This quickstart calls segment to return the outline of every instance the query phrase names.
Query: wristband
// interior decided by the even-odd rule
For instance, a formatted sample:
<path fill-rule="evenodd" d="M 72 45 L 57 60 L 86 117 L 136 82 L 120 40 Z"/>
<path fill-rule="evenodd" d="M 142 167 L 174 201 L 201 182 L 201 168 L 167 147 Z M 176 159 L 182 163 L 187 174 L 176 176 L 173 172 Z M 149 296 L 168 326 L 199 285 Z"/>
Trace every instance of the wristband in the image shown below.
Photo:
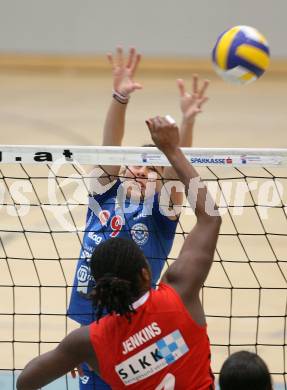
<path fill-rule="evenodd" d="M 176 122 L 172 116 L 168 115 L 166 115 L 165 118 L 169 123 L 173 125 L 174 124 L 176 124 Z"/>
<path fill-rule="evenodd" d="M 113 91 L 112 96 L 115 100 L 122 104 L 127 104 L 129 100 L 129 96 L 127 96 L 123 95 L 116 91 Z"/>

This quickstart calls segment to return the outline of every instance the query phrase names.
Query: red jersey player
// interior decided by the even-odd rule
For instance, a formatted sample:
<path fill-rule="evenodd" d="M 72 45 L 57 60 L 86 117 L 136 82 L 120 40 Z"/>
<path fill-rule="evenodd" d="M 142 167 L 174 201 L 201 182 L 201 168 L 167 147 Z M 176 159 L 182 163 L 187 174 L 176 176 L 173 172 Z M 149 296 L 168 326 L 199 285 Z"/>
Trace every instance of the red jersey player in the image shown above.
<path fill-rule="evenodd" d="M 83 362 L 87 362 L 113 389 L 118 390 L 125 388 L 145 390 L 208 390 L 214 388 L 213 377 L 210 368 L 210 348 L 206 328 L 205 318 L 199 295 L 200 290 L 207 276 L 212 263 L 221 221 L 205 186 L 200 180 L 196 171 L 187 160 L 179 148 L 179 134 L 177 126 L 168 119 L 161 117 L 156 117 L 147 122 L 154 143 L 165 154 L 185 187 L 185 191 L 190 203 L 194 206 L 197 222 L 186 238 L 177 260 L 166 271 L 157 290 L 151 290 L 151 274 L 146 258 L 136 244 L 131 240 L 116 238 L 105 241 L 96 248 L 91 258 L 91 269 L 96 285 L 91 297 L 96 308 L 98 321 L 76 330 L 63 339 L 57 348 L 32 360 L 25 368 L 19 377 L 17 383 L 17 390 L 33 390 L 43 386 L 68 372 Z M 107 313 L 111 315 L 100 318 Z"/>

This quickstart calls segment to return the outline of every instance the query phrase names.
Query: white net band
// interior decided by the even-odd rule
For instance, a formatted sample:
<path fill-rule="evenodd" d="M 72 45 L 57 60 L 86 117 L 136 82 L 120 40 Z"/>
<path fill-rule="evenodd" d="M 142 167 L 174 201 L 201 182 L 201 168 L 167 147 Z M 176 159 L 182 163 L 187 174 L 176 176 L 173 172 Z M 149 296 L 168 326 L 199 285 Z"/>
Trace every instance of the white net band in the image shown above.
<path fill-rule="evenodd" d="M 71 163 L 105 165 L 142 165 L 165 166 L 170 165 L 164 154 L 154 147 L 109 147 L 87 146 L 53 146 L 35 145 L 31 146 L 23 145 L 7 145 L 5 146 L 0 146 L 0 163 L 7 163 L 11 164 L 16 163 L 31 164 L 46 163 Z M 287 149 L 282 149 L 220 148 L 182 148 L 185 155 L 194 166 L 287 166 Z"/>

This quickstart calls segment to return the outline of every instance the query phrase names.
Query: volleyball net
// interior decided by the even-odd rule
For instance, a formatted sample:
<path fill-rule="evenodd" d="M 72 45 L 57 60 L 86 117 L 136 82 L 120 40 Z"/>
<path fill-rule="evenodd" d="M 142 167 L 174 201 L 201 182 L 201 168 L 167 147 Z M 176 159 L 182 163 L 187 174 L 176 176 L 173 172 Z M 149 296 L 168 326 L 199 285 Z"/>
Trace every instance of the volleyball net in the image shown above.
<path fill-rule="evenodd" d="M 164 155 L 155 148 L 28 146 L 1 146 L 0 151 L 0 322 L 0 384 L 5 384 L 1 388 L 14 389 L 17 372 L 33 357 L 51 349 L 70 331 L 78 326 L 66 316 L 77 261 L 81 248 L 87 214 L 90 171 L 93 165 L 127 165 L 167 166 L 168 162 Z M 287 298 L 287 149 L 183 149 L 184 153 L 200 174 L 218 205 L 223 220 L 213 265 L 201 293 L 212 347 L 212 369 L 217 374 L 223 362 L 230 353 L 243 349 L 256 352 L 267 362 L 274 380 L 282 389 L 287 388 L 286 322 Z M 166 261 L 167 267 L 176 259 L 185 237 L 195 223 L 194 213 L 188 203 L 183 203 L 173 248 Z M 65 379 L 65 387 L 71 389 L 69 380 Z"/>

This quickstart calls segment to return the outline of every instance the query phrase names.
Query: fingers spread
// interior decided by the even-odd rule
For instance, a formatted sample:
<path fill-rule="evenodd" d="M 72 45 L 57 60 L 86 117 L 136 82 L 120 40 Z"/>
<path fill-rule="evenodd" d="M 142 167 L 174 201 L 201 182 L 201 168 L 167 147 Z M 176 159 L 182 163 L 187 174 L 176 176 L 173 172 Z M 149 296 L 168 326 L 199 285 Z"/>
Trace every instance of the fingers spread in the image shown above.
<path fill-rule="evenodd" d="M 184 81 L 181 79 L 177 79 L 177 84 L 179 89 L 180 97 L 184 97 L 185 93 L 185 88 Z"/>
<path fill-rule="evenodd" d="M 114 67 L 113 57 L 112 53 L 107 53 L 107 58 L 111 66 Z"/>
<path fill-rule="evenodd" d="M 116 49 L 116 65 L 120 67 L 122 67 L 124 62 L 123 55 L 123 48 L 120 46 L 119 45 Z"/>
<path fill-rule="evenodd" d="M 135 52 L 134 58 L 133 59 L 133 63 L 132 63 L 130 68 L 131 72 L 131 76 L 132 78 L 135 73 L 137 69 L 139 63 L 141 59 L 141 55 Z"/>
<path fill-rule="evenodd" d="M 141 84 L 137 83 L 134 83 L 133 86 L 134 90 L 139 90 L 143 88 Z"/>
<path fill-rule="evenodd" d="M 209 100 L 209 98 L 205 96 L 203 98 L 199 99 L 198 103 L 198 107 L 201 108 L 205 102 Z"/>
<path fill-rule="evenodd" d="M 198 74 L 193 74 L 192 79 L 192 90 L 193 94 L 197 94 L 198 92 Z"/>
<path fill-rule="evenodd" d="M 134 61 L 135 54 L 136 52 L 134 47 L 133 47 L 131 48 L 130 48 L 128 57 L 126 65 L 127 68 L 131 68 L 132 65 Z"/>
<path fill-rule="evenodd" d="M 201 99 L 204 95 L 210 83 L 210 81 L 208 80 L 204 80 L 203 86 L 201 88 L 199 92 L 199 96 Z"/>

